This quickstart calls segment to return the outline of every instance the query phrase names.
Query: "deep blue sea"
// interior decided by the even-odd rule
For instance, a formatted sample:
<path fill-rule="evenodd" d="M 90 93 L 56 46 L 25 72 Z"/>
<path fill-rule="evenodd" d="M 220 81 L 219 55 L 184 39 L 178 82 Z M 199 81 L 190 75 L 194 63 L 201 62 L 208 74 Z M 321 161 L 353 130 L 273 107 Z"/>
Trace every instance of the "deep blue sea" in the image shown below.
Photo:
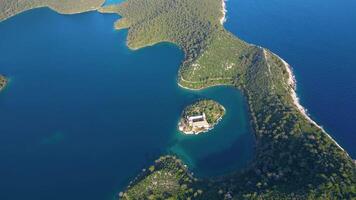
<path fill-rule="evenodd" d="M 168 153 L 178 154 L 198 176 L 217 175 L 228 172 L 234 168 L 243 167 L 252 158 L 254 144 L 248 121 L 245 100 L 237 90 L 227 87 L 217 87 L 197 92 L 179 88 L 177 84 L 177 73 L 184 54 L 175 46 L 165 43 L 135 51 L 129 50 L 126 46 L 127 31 L 113 31 L 113 24 L 117 16 L 113 15 L 105 15 L 93 12 L 76 15 L 60 15 L 48 9 L 37 9 L 23 13 L 0 24 L 0 73 L 10 78 L 9 84 L 0 95 L 0 200 L 47 200 L 79 200 L 110 200 L 129 183 L 131 179 L 161 155 Z M 187 136 L 177 131 L 177 123 L 184 107 L 201 98 L 213 98 L 227 108 L 227 113 L 214 130 L 198 136 Z"/>
<path fill-rule="evenodd" d="M 356 1 L 352 0 L 339 1 L 335 0 L 267 0 L 227 0 L 227 21 L 225 25 L 227 29 L 247 42 L 266 47 L 279 55 L 292 66 L 297 80 L 297 91 L 303 106 L 307 108 L 312 118 L 329 132 L 341 146 L 345 148 L 352 157 L 356 158 L 356 65 L 356 32 Z"/>

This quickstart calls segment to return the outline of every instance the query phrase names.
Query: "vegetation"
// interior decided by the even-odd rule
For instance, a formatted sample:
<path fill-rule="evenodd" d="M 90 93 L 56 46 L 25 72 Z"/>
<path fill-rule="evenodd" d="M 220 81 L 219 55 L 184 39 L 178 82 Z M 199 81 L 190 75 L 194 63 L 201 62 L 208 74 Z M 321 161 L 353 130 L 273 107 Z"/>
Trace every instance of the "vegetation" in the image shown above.
<path fill-rule="evenodd" d="M 207 121 L 209 124 L 213 124 L 217 123 L 220 118 L 225 114 L 225 110 L 224 107 L 215 101 L 211 100 L 203 99 L 205 100 L 200 100 L 186 107 L 183 112 L 182 117 L 186 118 L 188 116 L 192 116 L 201 115 L 205 113 Z"/>
<path fill-rule="evenodd" d="M 205 99 L 196 102 L 186 107 L 182 113 L 182 115 L 179 124 L 179 130 L 187 134 L 199 134 L 199 133 L 207 131 L 215 126 L 225 113 L 225 110 L 223 106 L 216 102 L 212 100 L 209 100 Z M 202 115 L 204 114 L 209 127 L 193 127 L 190 123 L 189 125 L 188 117 L 200 115 Z"/>
<path fill-rule="evenodd" d="M 1 90 L 5 87 L 7 83 L 7 79 L 2 75 L 0 75 L 0 90 Z"/>
<path fill-rule="evenodd" d="M 123 199 L 188 199 L 195 196 L 196 197 L 202 194 L 202 191 L 192 187 L 197 180 L 193 178 L 192 174 L 188 170 L 186 166 L 181 163 L 183 162 L 172 156 L 164 156 L 155 161 L 154 165 L 150 166 L 147 171 L 145 168 L 142 172 L 128 188 L 125 192 L 120 193 L 120 197 Z"/>
<path fill-rule="evenodd" d="M 7 80 L 4 76 L 0 75 L 0 91 L 6 86 L 7 82 Z"/>
<path fill-rule="evenodd" d="M 95 10 L 99 8 L 106 0 L 0 0 L 0 22 L 15 15 L 28 10 L 36 8 L 44 7 L 48 7 L 53 10 L 59 13 L 64 14 L 71 14 L 78 13 Z"/>
<path fill-rule="evenodd" d="M 166 41 L 173 42 L 182 48 L 186 55 L 185 62 L 192 62 L 196 57 L 202 53 L 202 49 L 207 45 L 207 38 L 216 28 L 221 26 L 219 20 L 222 16 L 222 12 L 216 12 L 216 9 L 221 7 L 221 1 L 201 1 L 195 0 L 191 1 L 183 0 L 129 0 L 121 4 L 104 7 L 98 10 L 104 13 L 117 13 L 123 17 L 114 24 L 117 29 L 125 28 L 129 28 L 128 38 L 127 43 L 130 48 L 137 49 L 148 45 L 152 45 L 159 42 Z"/>
<path fill-rule="evenodd" d="M 256 138 L 256 154 L 253 162 L 244 170 L 225 177 L 210 179 L 200 183 L 206 192 L 201 199 L 218 199 L 225 198 L 248 199 L 351 199 L 356 197 L 356 171 L 354 162 L 344 150 L 321 128 L 306 115 L 295 98 L 295 86 L 292 74 L 288 65 L 280 58 L 268 50 L 257 46 L 248 44 L 240 40 L 224 29 L 220 22 L 222 6 L 220 0 L 129 0 L 121 4 L 105 7 L 98 11 L 108 13 L 117 13 L 123 17 L 114 24 L 117 29 L 129 28 L 127 43 L 129 47 L 135 49 L 165 41 L 175 43 L 184 50 L 186 56 L 179 72 L 179 84 L 187 88 L 198 89 L 204 88 L 214 85 L 232 85 L 243 91 L 248 103 L 250 114 L 251 122 Z M 142 187 L 141 183 L 147 183 L 151 180 L 144 178 L 129 188 L 134 191 L 136 187 Z M 139 195 L 134 198 L 141 199 Z"/>

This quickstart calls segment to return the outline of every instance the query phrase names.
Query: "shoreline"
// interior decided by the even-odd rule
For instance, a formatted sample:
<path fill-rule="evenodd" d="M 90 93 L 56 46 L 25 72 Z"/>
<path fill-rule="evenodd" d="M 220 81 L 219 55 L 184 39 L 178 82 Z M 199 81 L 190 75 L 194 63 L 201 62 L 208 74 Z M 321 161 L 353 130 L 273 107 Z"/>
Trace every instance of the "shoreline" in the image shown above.
<path fill-rule="evenodd" d="M 289 86 L 290 84 L 291 90 L 291 95 L 294 104 L 297 108 L 308 121 L 317 127 L 322 130 L 322 132 L 326 134 L 326 136 L 334 142 L 334 144 L 348 156 L 352 159 L 351 157 L 344 148 L 341 147 L 331 135 L 326 132 L 324 128 L 316 123 L 311 117 L 308 113 L 306 109 L 300 104 L 300 100 L 298 96 L 296 91 L 297 89 L 297 82 L 291 66 L 283 59 L 279 56 L 272 52 L 270 52 L 274 55 L 283 62 L 283 63 L 286 68 L 287 72 L 289 76 L 288 81 Z"/>
<path fill-rule="evenodd" d="M 268 51 L 271 53 L 281 60 L 286 68 L 288 75 L 289 75 L 288 82 L 291 88 L 291 94 L 290 94 L 293 100 L 293 103 L 306 119 L 311 123 L 317 127 L 322 130 L 323 134 L 324 132 L 328 138 L 332 140 L 337 147 L 345 153 L 348 157 L 352 158 L 345 149 L 341 147 L 331 135 L 327 133 L 327 131 L 321 126 L 316 123 L 310 116 L 305 108 L 300 104 L 300 100 L 298 96 L 296 91 L 297 89 L 297 82 L 292 68 L 286 61 L 276 54 L 271 51 Z M 222 0 L 222 2 L 223 10 L 222 8 L 223 16 L 220 20 L 221 24 L 223 25 L 223 24 L 226 20 L 226 15 L 227 11 L 226 6 L 226 1 L 228 0 Z M 259 47 L 265 51 L 268 50 L 262 47 L 261 46 L 246 42 L 247 44 Z M 236 37 L 238 38 L 237 34 Z"/>
<path fill-rule="evenodd" d="M 223 25 L 226 21 L 227 20 L 226 16 L 227 12 L 226 5 L 226 0 L 222 0 L 222 10 L 221 10 L 223 15 L 220 19 L 220 24 Z"/>
<path fill-rule="evenodd" d="M 292 68 L 286 61 L 276 54 L 270 51 L 269 52 L 271 53 L 281 60 L 286 68 L 289 77 L 288 78 L 288 84 L 291 88 L 290 89 L 290 96 L 292 97 L 293 103 L 296 107 L 307 120 L 318 128 L 322 130 L 322 131 L 328 138 L 332 140 L 337 147 L 341 150 L 349 157 L 352 159 L 351 157 L 345 149 L 341 147 L 331 135 L 326 132 L 324 128 L 316 123 L 309 115 L 306 109 L 300 104 L 300 100 L 297 94 L 296 90 L 297 86 L 297 82 L 293 72 Z M 215 86 L 224 86 L 224 84 L 216 84 L 206 87 L 198 88 L 200 89 L 194 88 L 189 88 L 182 85 L 181 85 L 179 81 L 177 82 L 178 86 L 184 89 L 195 91 L 203 90 L 204 89 Z M 260 46 L 252 44 L 249 45 L 257 46 L 257 47 L 262 49 L 268 51 L 268 50 Z"/>
<path fill-rule="evenodd" d="M 33 5 L 28 7 L 24 7 L 24 9 L 16 11 L 17 10 L 14 11 L 9 8 L 5 11 L 6 15 L 2 16 L 2 19 L 0 16 L 0 23 L 18 15 L 27 11 L 33 10 L 36 9 L 44 9 L 42 8 L 48 9 L 52 11 L 61 15 L 73 15 L 90 12 L 97 11 L 104 5 L 106 1 L 105 0 L 101 0 L 101 1 L 100 5 L 94 5 L 87 8 L 83 10 L 72 10 L 66 11 L 65 9 L 57 8 L 55 6 L 47 4 L 43 4 Z"/>
<path fill-rule="evenodd" d="M 233 88 L 233 85 L 231 84 L 226 84 L 216 83 L 205 87 L 195 88 L 191 88 L 181 85 L 179 80 L 186 81 L 183 79 L 179 79 L 177 82 L 178 86 L 184 89 L 188 90 L 197 91 L 206 89 L 211 87 L 220 86 L 232 86 Z M 195 83 L 199 83 L 201 82 L 197 82 Z"/>
<path fill-rule="evenodd" d="M 189 88 L 180 84 L 179 80 L 177 83 L 179 87 L 183 88 L 184 89 L 193 91 L 197 91 L 205 89 L 206 88 L 198 88 L 200 89 L 193 88 Z M 215 85 L 218 86 L 220 85 Z"/>
<path fill-rule="evenodd" d="M 293 100 L 293 103 L 296 107 L 307 120 L 314 125 L 323 131 L 334 143 L 337 146 L 351 158 L 347 152 L 347 151 L 342 148 L 325 130 L 322 126 L 318 125 L 308 114 L 306 109 L 300 104 L 300 101 L 298 96 L 296 92 L 296 80 L 290 65 L 278 55 L 270 51 L 269 52 L 271 53 L 281 60 L 286 68 L 288 75 L 289 73 L 288 84 L 290 85 L 291 89 L 290 94 Z M 191 88 L 181 85 L 179 79 L 177 82 L 178 86 L 184 89 L 195 91 L 203 90 L 204 89 L 215 86 L 223 86 L 227 84 L 221 84 L 217 83 L 212 85 L 210 85 L 207 87 L 195 88 Z M 227 9 L 226 2 L 228 0 L 221 0 L 222 6 L 221 13 L 222 11 L 222 16 L 220 19 L 221 26 L 222 25 L 226 22 Z M 133 48 L 126 45 L 132 50 L 136 50 L 145 47 L 154 45 L 155 43 L 147 45 L 140 47 Z M 245 42 L 248 44 L 254 46 L 256 46 L 264 50 L 268 50 L 260 46 L 250 43 Z M 161 42 L 156 42 L 158 43 L 162 42 L 166 42 L 173 43 L 170 41 L 159 41 Z M 106 12 L 101 12 L 100 9 L 97 10 L 101 13 L 105 13 Z M 234 35 L 234 37 L 239 37 Z"/>

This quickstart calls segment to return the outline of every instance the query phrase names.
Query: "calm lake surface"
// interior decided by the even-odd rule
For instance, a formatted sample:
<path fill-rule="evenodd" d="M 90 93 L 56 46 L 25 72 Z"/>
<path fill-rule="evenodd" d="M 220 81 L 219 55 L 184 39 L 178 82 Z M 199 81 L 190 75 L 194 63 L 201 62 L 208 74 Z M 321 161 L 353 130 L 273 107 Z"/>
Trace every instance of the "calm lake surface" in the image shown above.
<path fill-rule="evenodd" d="M 339 144 L 347 150 L 351 157 L 356 158 L 356 130 L 355 126 L 356 118 L 356 58 L 355 54 L 356 50 L 356 1 L 350 0 L 341 1 L 335 0 L 317 0 L 313 1 L 303 0 L 227 0 L 228 19 L 225 25 L 227 29 L 247 42 L 260 45 L 268 48 L 282 57 L 292 66 L 297 79 L 298 93 L 301 99 L 301 104 L 306 107 L 314 120 L 325 128 L 335 139 Z"/>
<path fill-rule="evenodd" d="M 218 175 L 246 165 L 253 155 L 253 137 L 250 131 L 244 99 L 237 90 L 227 87 L 216 87 L 197 92 L 179 88 L 176 82 L 178 68 L 183 58 L 183 53 L 176 47 L 166 43 L 135 51 L 128 50 L 125 44 L 127 31 L 113 31 L 113 23 L 118 16 L 112 15 L 104 15 L 94 12 L 68 16 L 60 15 L 47 9 L 36 9 L 19 15 L 0 24 L 0 73 L 10 77 L 10 84 L 0 95 L 0 178 L 0 200 L 40 199 L 69 200 L 79 199 L 94 200 L 113 199 L 116 193 L 123 189 L 132 178 L 161 155 L 168 153 L 178 154 L 199 176 Z M 177 122 L 184 107 L 201 98 L 212 98 L 224 105 L 227 110 L 227 114 L 216 128 L 208 133 L 196 136 L 187 136 L 177 132 Z"/>

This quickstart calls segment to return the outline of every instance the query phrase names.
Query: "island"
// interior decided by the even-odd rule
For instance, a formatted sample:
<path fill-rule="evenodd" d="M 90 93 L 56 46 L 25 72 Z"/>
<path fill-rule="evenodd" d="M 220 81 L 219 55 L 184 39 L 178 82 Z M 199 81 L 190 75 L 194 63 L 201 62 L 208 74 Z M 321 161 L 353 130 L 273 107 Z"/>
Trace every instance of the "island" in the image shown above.
<path fill-rule="evenodd" d="M 0 74 L 0 91 L 1 91 L 5 88 L 7 84 L 7 80 L 6 77 Z"/>
<path fill-rule="evenodd" d="M 79 13 L 96 10 L 102 5 L 104 4 L 105 0 L 0 0 L 0 22 L 18 14 L 27 10 L 43 7 L 47 7 L 59 13 L 64 14 L 74 14 Z"/>
<path fill-rule="evenodd" d="M 186 134 L 198 134 L 209 131 L 211 129 L 220 121 L 225 113 L 225 108 L 217 102 L 212 100 L 204 99 L 205 100 L 200 100 L 186 107 L 182 113 L 180 121 L 178 125 L 178 129 L 182 132 Z"/>
<path fill-rule="evenodd" d="M 348 153 L 320 126 L 308 116 L 304 108 L 300 105 L 296 93 L 296 82 L 291 68 L 287 62 L 266 48 L 244 42 L 225 29 L 223 25 L 225 18 L 225 3 L 221 0 L 128 0 L 119 4 L 106 6 L 97 11 L 104 13 L 116 13 L 122 17 L 115 23 L 115 29 L 128 29 L 127 46 L 133 50 L 163 42 L 169 42 L 175 44 L 184 51 L 185 56 L 178 73 L 178 85 L 188 89 L 197 90 L 217 85 L 226 85 L 234 87 L 242 92 L 247 102 L 251 124 L 256 141 L 254 160 L 243 170 L 237 171 L 224 177 L 205 179 L 191 187 L 202 187 L 203 192 L 199 199 L 350 199 L 355 196 L 356 174 L 356 167 Z M 163 187 L 137 193 L 136 199 L 149 199 L 153 193 L 158 199 L 162 194 L 166 198 L 177 196 L 177 191 Z M 144 176 L 127 190 L 139 190 L 141 183 L 154 184 L 150 178 Z M 182 178 L 178 176 L 176 182 L 180 183 L 186 192 L 183 199 L 194 198 L 193 194 L 189 193 L 191 188 L 184 186 Z M 169 181 L 163 176 L 157 181 L 164 182 Z"/>

